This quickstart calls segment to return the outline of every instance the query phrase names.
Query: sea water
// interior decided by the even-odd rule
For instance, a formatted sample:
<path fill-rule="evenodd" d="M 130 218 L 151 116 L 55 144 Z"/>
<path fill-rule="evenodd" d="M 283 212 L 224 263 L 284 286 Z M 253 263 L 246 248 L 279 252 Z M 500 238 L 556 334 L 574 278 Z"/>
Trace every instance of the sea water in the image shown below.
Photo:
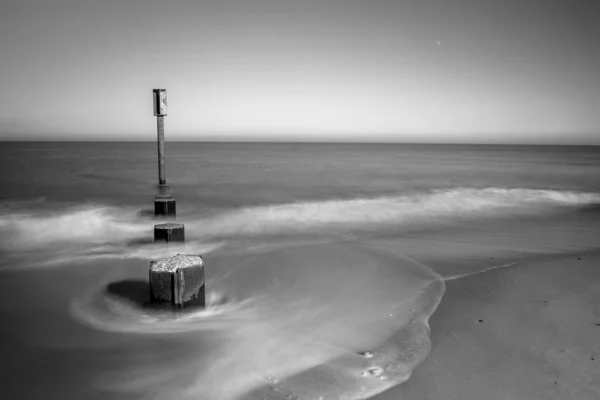
<path fill-rule="evenodd" d="M 567 251 L 597 244 L 596 206 L 600 203 L 600 151 L 592 147 L 424 145 L 167 143 L 167 179 L 178 205 L 178 220 L 186 225 L 186 244 L 167 246 L 152 243 L 152 206 L 157 172 L 155 144 L 149 143 L 4 143 L 0 151 L 3 176 L 0 209 L 0 304 L 3 390 L 11 399 L 59 396 L 63 398 L 200 399 L 367 399 L 407 380 L 436 343 L 431 344 L 428 320 L 443 297 L 445 280 L 460 277 L 460 266 L 453 272 L 428 263 L 433 257 L 459 259 L 480 251 L 488 255 L 518 249 L 524 252 Z M 202 254 L 206 265 L 207 309 L 176 314 L 148 304 L 147 273 L 150 259 L 179 253 Z M 439 238 L 451 236 L 463 244 L 460 252 L 445 250 Z M 502 265 L 482 265 L 469 273 Z"/>

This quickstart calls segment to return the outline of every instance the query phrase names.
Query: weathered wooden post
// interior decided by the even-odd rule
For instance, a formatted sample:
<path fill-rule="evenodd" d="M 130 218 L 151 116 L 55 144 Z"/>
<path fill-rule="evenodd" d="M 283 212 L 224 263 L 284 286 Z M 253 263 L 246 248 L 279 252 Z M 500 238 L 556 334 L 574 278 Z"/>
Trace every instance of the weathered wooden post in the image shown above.
<path fill-rule="evenodd" d="M 175 200 L 168 194 L 168 186 L 166 182 L 165 159 L 164 130 L 164 118 L 167 114 L 167 104 L 166 89 L 153 89 L 154 114 L 157 118 L 157 137 L 158 153 L 159 195 L 155 199 L 155 216 L 175 216 L 176 212 Z"/>
<path fill-rule="evenodd" d="M 158 224 L 154 226 L 154 241 L 177 242 L 185 242 L 185 237 L 184 224 L 172 223 L 165 223 L 163 224 Z"/>
<path fill-rule="evenodd" d="M 167 194 L 160 194 L 155 197 L 154 206 L 155 210 L 155 216 L 176 216 L 176 203 L 174 198 Z"/>
<path fill-rule="evenodd" d="M 151 300 L 157 302 L 169 302 L 178 309 L 185 307 L 205 307 L 205 290 L 204 267 L 202 257 L 198 255 L 183 255 L 179 254 L 175 256 L 151 261 L 149 272 L 150 288 Z"/>

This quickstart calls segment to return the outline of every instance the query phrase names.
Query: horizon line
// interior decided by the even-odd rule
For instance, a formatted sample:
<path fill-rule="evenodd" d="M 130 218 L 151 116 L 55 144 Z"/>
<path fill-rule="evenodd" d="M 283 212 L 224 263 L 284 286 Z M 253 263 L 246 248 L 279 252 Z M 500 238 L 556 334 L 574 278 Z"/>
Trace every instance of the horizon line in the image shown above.
<path fill-rule="evenodd" d="M 265 140 L 169 140 L 164 143 L 202 143 L 225 144 L 351 144 L 362 145 L 366 144 L 383 145 L 436 145 L 499 146 L 547 146 L 596 147 L 600 147 L 600 144 L 584 144 L 562 143 L 542 143 L 488 142 L 429 142 L 365 141 L 299 141 L 291 140 L 289 141 Z M 34 139 L 28 140 L 0 139 L 0 142 L 11 143 L 156 143 L 156 140 L 70 140 L 65 139 L 39 140 Z"/>

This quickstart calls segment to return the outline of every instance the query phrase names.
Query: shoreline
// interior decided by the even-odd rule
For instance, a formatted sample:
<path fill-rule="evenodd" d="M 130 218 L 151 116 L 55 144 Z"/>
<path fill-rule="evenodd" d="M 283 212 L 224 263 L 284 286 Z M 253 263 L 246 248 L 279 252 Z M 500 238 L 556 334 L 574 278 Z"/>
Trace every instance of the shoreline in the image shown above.
<path fill-rule="evenodd" d="M 465 399 L 600 398 L 600 307 L 596 306 L 600 290 L 600 250 L 577 253 L 528 257 L 510 268 L 495 268 L 482 273 L 447 280 L 445 294 L 430 320 L 432 345 L 432 351 L 408 381 L 372 398 L 377 400 L 398 399 Z"/>
<path fill-rule="evenodd" d="M 600 269 L 594 267 L 600 264 L 600 251 L 594 250 L 563 252 L 556 254 L 545 252 L 505 252 L 507 245 L 487 247 L 481 243 L 465 242 L 459 234 L 444 240 L 428 241 L 424 238 L 381 239 L 363 242 L 366 246 L 373 245 L 389 252 L 392 259 L 398 256 L 424 264 L 442 278 L 447 289 L 428 322 L 431 329 L 431 353 L 416 368 L 407 381 L 371 398 L 380 400 L 405 399 L 477 399 L 584 398 L 600 398 L 600 384 L 591 378 L 600 375 L 600 328 L 600 312 L 592 306 L 600 294 Z M 337 259 L 334 252 L 327 250 L 346 245 L 358 250 L 350 241 L 317 244 L 327 259 Z M 298 374 L 297 378 L 312 380 L 326 370 L 317 369 Z M 304 243 L 281 249 L 283 253 L 302 253 L 303 247 L 316 245 Z M 244 254 L 231 254 L 220 262 L 227 266 L 229 257 L 244 259 Z M 252 398 L 260 398 L 266 394 L 260 390 L 247 395 Z M 115 265 L 113 272 L 126 275 L 131 274 Z M 455 278 L 457 272 L 468 275 Z M 145 272 L 145 266 L 134 267 Z M 277 398 L 285 392 L 282 386 Z M 461 252 L 466 248 L 471 248 L 472 252 Z M 504 265 L 516 261 L 515 266 Z M 583 331 L 584 338 L 576 336 Z M 91 279 L 86 271 L 86 280 Z"/>

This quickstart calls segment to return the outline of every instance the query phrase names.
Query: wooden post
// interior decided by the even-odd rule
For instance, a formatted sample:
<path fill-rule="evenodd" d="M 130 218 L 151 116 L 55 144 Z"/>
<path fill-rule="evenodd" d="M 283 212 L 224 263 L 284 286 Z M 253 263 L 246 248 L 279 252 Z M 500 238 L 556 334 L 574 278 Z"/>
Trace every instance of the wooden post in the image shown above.
<path fill-rule="evenodd" d="M 172 223 L 165 223 L 163 224 L 158 224 L 154 226 L 154 241 L 179 242 L 185 242 L 185 237 L 184 224 Z"/>
<path fill-rule="evenodd" d="M 201 307 L 205 307 L 205 287 L 204 266 L 202 257 L 197 255 L 183 255 L 179 254 L 175 256 L 151 261 L 149 273 L 151 300 L 157 302 L 171 302 L 177 309 L 190 306 Z"/>
<path fill-rule="evenodd" d="M 155 197 L 155 202 L 154 200 L 155 208 L 155 216 L 176 216 L 176 204 L 175 200 L 169 195 L 160 195 Z"/>

